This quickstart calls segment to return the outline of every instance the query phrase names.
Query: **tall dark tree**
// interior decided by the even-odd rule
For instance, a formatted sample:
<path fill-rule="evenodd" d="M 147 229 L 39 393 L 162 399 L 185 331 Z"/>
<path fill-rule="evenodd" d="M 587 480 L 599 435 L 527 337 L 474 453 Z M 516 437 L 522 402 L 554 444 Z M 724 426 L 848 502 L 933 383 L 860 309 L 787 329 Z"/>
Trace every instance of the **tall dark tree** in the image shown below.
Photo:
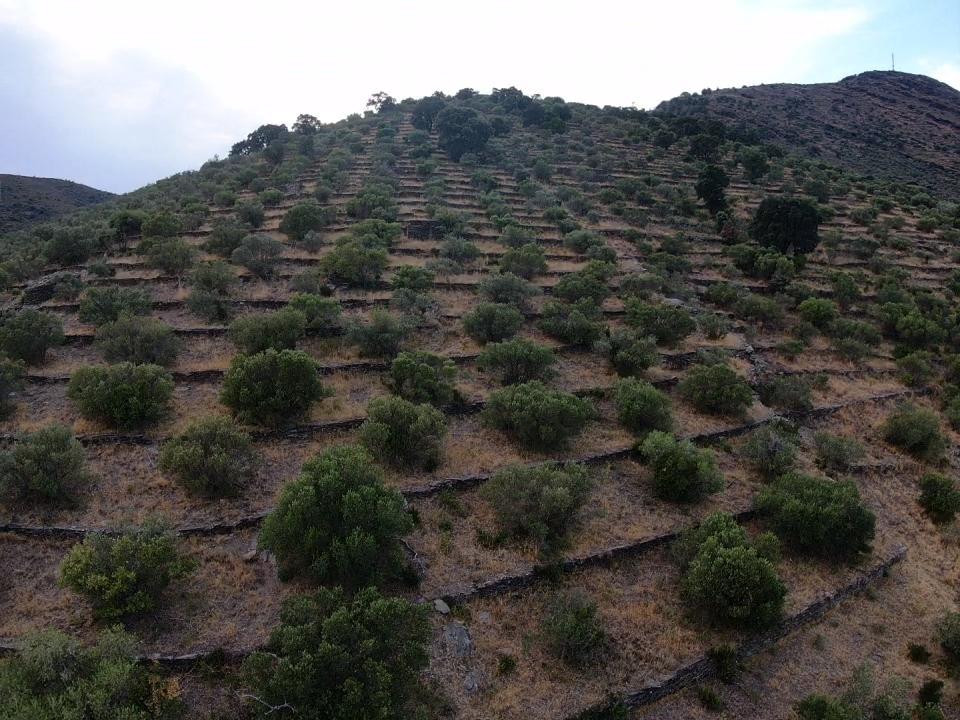
<path fill-rule="evenodd" d="M 708 211 L 713 215 L 726 207 L 726 199 L 724 191 L 729 184 L 729 178 L 722 168 L 716 165 L 707 165 L 701 172 L 695 185 L 697 197 L 703 200 Z"/>
<path fill-rule="evenodd" d="M 391 111 L 397 107 L 396 99 L 385 92 L 380 91 L 371 95 L 366 104 L 367 107 L 372 109 L 378 113 Z"/>
<path fill-rule="evenodd" d="M 774 248 L 782 253 L 792 252 L 804 254 L 813 251 L 819 242 L 819 215 L 816 208 L 810 201 L 793 198 L 767 197 L 761 202 L 749 227 L 750 235 L 762 245 Z"/>
<path fill-rule="evenodd" d="M 430 131 L 433 127 L 436 117 L 446 106 L 446 99 L 441 95 L 434 95 L 425 97 L 418 101 L 414 107 L 411 118 L 411 123 L 415 128 L 426 131 Z"/>
<path fill-rule="evenodd" d="M 449 156 L 453 160 L 458 162 L 465 153 L 474 153 L 482 151 L 493 132 L 492 126 L 483 115 L 470 108 L 455 106 L 448 106 L 437 115 L 436 122 L 436 127 L 439 133 L 439 145 Z"/>
<path fill-rule="evenodd" d="M 316 133 L 319 129 L 321 125 L 320 121 L 315 116 L 308 114 L 299 114 L 292 128 L 293 132 L 304 135 L 311 135 Z"/>
<path fill-rule="evenodd" d="M 274 141 L 280 138 L 288 132 L 286 125 L 264 124 L 259 127 L 248 135 L 246 139 L 235 144 L 231 147 L 230 156 L 247 155 L 264 149 Z"/>

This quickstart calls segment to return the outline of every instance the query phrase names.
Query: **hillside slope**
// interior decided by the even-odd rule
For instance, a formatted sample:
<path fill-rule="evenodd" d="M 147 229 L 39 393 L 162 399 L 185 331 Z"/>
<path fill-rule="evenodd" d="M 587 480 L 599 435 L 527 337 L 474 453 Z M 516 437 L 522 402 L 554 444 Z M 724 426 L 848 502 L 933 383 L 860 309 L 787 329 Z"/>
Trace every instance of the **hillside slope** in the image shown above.
<path fill-rule="evenodd" d="M 791 150 L 868 175 L 901 182 L 914 182 L 941 194 L 956 196 L 960 191 L 960 92 L 945 84 L 925 76 L 899 72 L 871 71 L 848 77 L 836 83 L 808 84 L 777 84 L 718 90 L 701 95 L 685 95 L 660 104 L 656 111 L 671 114 L 719 117 L 734 126 L 756 131 L 760 139 L 782 145 Z"/>
<path fill-rule="evenodd" d="M 0 174 L 0 234 L 24 228 L 31 223 L 44 221 L 77 209 L 105 201 L 114 194 L 67 180 L 5 174 Z"/>

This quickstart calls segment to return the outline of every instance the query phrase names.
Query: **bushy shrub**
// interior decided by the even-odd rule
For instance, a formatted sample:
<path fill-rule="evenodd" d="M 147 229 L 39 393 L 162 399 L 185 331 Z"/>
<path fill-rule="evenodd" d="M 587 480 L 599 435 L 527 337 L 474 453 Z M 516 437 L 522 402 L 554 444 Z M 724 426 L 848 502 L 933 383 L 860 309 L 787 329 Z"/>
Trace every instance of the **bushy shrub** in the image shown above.
<path fill-rule="evenodd" d="M 827 329 L 832 322 L 837 319 L 839 312 L 835 303 L 831 300 L 820 298 L 808 298 L 800 303 L 797 310 L 802 320 L 809 323 L 822 330 Z"/>
<path fill-rule="evenodd" d="M 497 472 L 481 490 L 482 496 L 490 503 L 496 515 L 499 531 L 503 536 L 534 540 L 544 555 L 550 555 L 564 547 L 568 533 L 592 486 L 588 473 L 583 465 L 573 464 L 565 466 L 511 467 Z"/>
<path fill-rule="evenodd" d="M 173 534 L 158 525 L 149 525 L 113 536 L 97 533 L 87 536 L 84 541 L 73 546 L 60 566 L 60 583 L 81 595 L 91 603 L 94 617 L 102 621 L 115 621 L 149 612 L 155 608 L 163 592 L 172 581 L 191 573 L 196 563 L 179 552 Z"/>
<path fill-rule="evenodd" d="M 562 447 L 570 437 L 579 434 L 595 415 L 595 410 L 589 402 L 570 394 L 549 389 L 537 380 L 525 383 L 514 385 L 496 391 L 491 395 L 484 413 L 484 420 L 488 425 L 503 431 L 525 446 L 543 450 Z"/>
<path fill-rule="evenodd" d="M 527 308 L 530 299 L 540 294 L 539 288 L 527 281 L 511 273 L 500 273 L 489 276 L 478 284 L 478 293 L 492 303 L 510 305 L 522 310 Z"/>
<path fill-rule="evenodd" d="M 139 364 L 169 365 L 175 360 L 181 345 L 171 326 L 159 320 L 148 317 L 133 317 L 125 315 L 114 321 L 101 326 L 96 331 L 95 342 L 108 362 L 124 361 Z"/>
<path fill-rule="evenodd" d="M 86 285 L 77 273 L 62 273 L 57 276 L 55 281 L 53 297 L 58 300 L 76 300 L 85 289 Z"/>
<path fill-rule="evenodd" d="M 136 659 L 137 639 L 115 626 L 99 634 L 94 645 L 85 648 L 77 639 L 55 629 L 30 632 L 24 638 L 19 652 L 11 658 L 0 661 L 0 683 L 8 717 L 12 720 L 63 720 L 67 718 L 81 718 L 145 720 L 171 720 L 181 716 L 181 702 L 156 690 L 164 683 L 161 678 L 150 675 Z"/>
<path fill-rule="evenodd" d="M 717 625 L 730 625 L 752 629 L 761 629 L 775 622 L 782 613 L 786 589 L 778 577 L 770 556 L 777 556 L 776 545 L 762 536 L 753 544 L 743 529 L 728 513 L 714 513 L 697 527 L 684 533 L 675 545 L 675 553 L 685 571 L 682 583 L 683 598 Z"/>
<path fill-rule="evenodd" d="M 463 316 L 463 323 L 465 331 L 470 337 L 482 344 L 503 341 L 515 335 L 523 323 L 523 315 L 516 307 L 499 303 L 481 303 L 472 311 Z"/>
<path fill-rule="evenodd" d="M 336 216 L 335 208 L 324 208 L 315 202 L 309 201 L 296 204 L 284 214 L 279 226 L 280 232 L 286 235 L 295 243 L 302 242 L 309 231 L 318 231 L 333 221 Z"/>
<path fill-rule="evenodd" d="M 795 463 L 797 452 L 797 447 L 793 439 L 779 428 L 768 425 L 753 432 L 743 446 L 743 455 L 747 460 L 762 476 L 766 480 L 772 480 L 791 470 Z"/>
<path fill-rule="evenodd" d="M 412 291 L 418 293 L 423 293 L 432 290 L 435 278 L 435 274 L 427 268 L 409 265 L 405 265 L 397 268 L 393 274 L 392 283 L 393 290 L 399 290 L 403 289 Z"/>
<path fill-rule="evenodd" d="M 128 430 L 157 423 L 169 413 L 174 384 L 169 372 L 157 365 L 137 365 L 126 362 L 107 367 L 91 366 L 81 368 L 74 372 L 69 382 L 67 395 L 85 418 L 101 422 L 121 430 Z"/>
<path fill-rule="evenodd" d="M 249 228 L 233 219 L 222 218 L 213 221 L 211 231 L 204 246 L 207 251 L 227 258 L 238 248 L 242 241 L 249 233 Z"/>
<path fill-rule="evenodd" d="M 298 340 L 304 337 L 306 328 L 306 318 L 302 312 L 291 307 L 287 307 L 273 312 L 248 315 L 234 319 L 229 328 L 229 339 L 243 352 L 249 354 L 255 353 L 271 348 L 276 350 L 291 349 L 295 347 Z"/>
<path fill-rule="evenodd" d="M 397 354 L 411 330 L 409 323 L 403 319 L 381 310 L 373 310 L 367 323 L 354 323 L 350 328 L 347 335 L 348 342 L 357 345 L 362 356 L 371 357 L 391 358 Z"/>
<path fill-rule="evenodd" d="M 453 361 L 424 351 L 400 352 L 392 362 L 388 376 L 385 381 L 391 392 L 411 402 L 418 403 L 428 403 L 439 406 L 452 403 L 460 397 L 455 387 L 456 369 Z"/>
<path fill-rule="evenodd" d="M 271 278 L 275 273 L 276 267 L 283 250 L 283 245 L 268 235 L 262 234 L 255 234 L 244 237 L 237 247 L 230 254 L 231 261 L 244 267 L 257 277 L 263 279 Z"/>
<path fill-rule="evenodd" d="M 153 241 L 144 249 L 147 262 L 151 267 L 155 268 L 168 275 L 180 276 L 184 273 L 194 264 L 196 252 L 194 248 L 182 238 L 166 238 Z"/>
<path fill-rule="evenodd" d="M 699 411 L 720 415 L 743 415 L 753 402 L 753 395 L 749 385 L 732 369 L 724 365 L 700 365 L 693 367 L 679 384 L 678 389 L 682 397 L 693 404 Z"/>
<path fill-rule="evenodd" d="M 327 720 L 331 718 L 378 718 L 389 720 L 419 716 L 416 708 L 420 673 L 428 666 L 431 632 L 425 607 L 400 598 L 384 598 L 374 588 L 367 588 L 350 598 L 339 588 L 322 588 L 315 595 L 293 597 L 284 602 L 279 625 L 266 648 L 251 655 L 244 664 L 244 675 L 257 700 L 278 707 L 291 705 L 302 720 Z M 256 702 L 256 708 L 262 713 L 263 706 Z"/>
<path fill-rule="evenodd" d="M 0 355 L 0 419 L 5 419 L 11 415 L 15 408 L 14 395 L 23 389 L 24 364 L 18 360 L 12 360 Z"/>
<path fill-rule="evenodd" d="M 434 469 L 440 462 L 442 451 L 442 439 L 446 432 L 446 422 L 443 413 L 428 404 L 415 404 L 399 397 L 388 397 L 372 399 L 367 408 L 367 418 L 359 430 L 361 442 L 376 458 L 392 466 L 429 470 Z"/>
<path fill-rule="evenodd" d="M 336 334 L 342 327 L 341 307 L 338 300 L 311 293 L 300 292 L 293 295 L 288 303 L 288 307 L 303 314 L 306 321 L 306 331 L 318 334 L 323 336 Z"/>
<path fill-rule="evenodd" d="M 607 640 L 595 603 L 581 592 L 566 592 L 557 595 L 548 605 L 542 623 L 542 630 L 546 646 L 553 655 L 569 665 L 580 668 L 586 667 L 597 659 Z"/>
<path fill-rule="evenodd" d="M 553 286 L 552 293 L 554 297 L 571 302 L 587 299 L 599 304 L 610 295 L 610 290 L 604 277 L 596 272 L 583 270 L 566 274 Z"/>
<path fill-rule="evenodd" d="M 547 271 L 548 267 L 544 251 L 537 243 L 528 243 L 518 247 L 508 249 L 501 258 L 499 263 L 501 272 L 510 273 L 528 280 Z"/>
<path fill-rule="evenodd" d="M 588 346 L 598 341 L 605 334 L 601 311 L 592 300 L 584 299 L 571 304 L 559 302 L 549 302 L 544 306 L 538 327 L 546 334 L 568 344 Z"/>
<path fill-rule="evenodd" d="M 200 264 L 191 275 L 192 290 L 187 300 L 187 308 L 195 314 L 211 322 L 224 322 L 232 316 L 232 308 L 229 301 L 230 292 L 237 281 L 235 274 L 227 263 L 219 261 Z"/>
<path fill-rule="evenodd" d="M 384 486 L 382 474 L 367 451 L 360 447 L 343 445 L 329 449 L 305 463 L 299 477 L 284 487 L 276 507 L 265 519 L 258 544 L 276 555 L 280 578 L 305 577 L 316 583 L 342 583 L 354 587 L 385 582 L 401 577 L 408 569 L 398 540 L 412 529 L 413 521 L 399 492 Z"/>
<path fill-rule="evenodd" d="M 818 381 L 811 376 L 789 375 L 783 375 L 774 377 L 759 384 L 758 393 L 761 402 L 769 407 L 782 410 L 797 411 L 807 411 L 813 408 L 811 394 L 813 385 Z"/>
<path fill-rule="evenodd" d="M 953 612 L 947 614 L 940 622 L 937 629 L 937 636 L 940 643 L 944 650 L 952 661 L 960 661 L 960 612 Z"/>
<path fill-rule="evenodd" d="M 258 228 L 264 223 L 265 216 L 264 208 L 262 204 L 254 202 L 246 202 L 237 207 L 235 213 L 238 220 L 251 228 Z M 280 198 L 278 198 L 274 205 L 278 203 Z M 269 195 L 267 199 L 273 199 Z M 263 194 L 261 193 L 261 201 Z"/>
<path fill-rule="evenodd" d="M 92 477 L 87 468 L 83 449 L 69 428 L 59 425 L 52 425 L 20 437 L 12 449 L 0 455 L 0 498 L 9 501 L 32 500 L 59 502 L 74 502 L 82 491 L 90 484 Z"/>
<path fill-rule="evenodd" d="M 776 299 L 754 294 L 749 294 L 738 299 L 733 307 L 734 314 L 741 319 L 755 322 L 777 326 L 784 318 L 784 309 Z"/>
<path fill-rule="evenodd" d="M 813 251 L 819 242 L 818 228 L 820 220 L 816 207 L 810 201 L 793 198 L 772 196 L 764 198 L 754 215 L 749 228 L 750 235 L 762 245 L 774 248 L 783 253 L 790 251 L 800 254 L 805 254 Z"/>
<path fill-rule="evenodd" d="M 619 330 L 611 333 L 608 339 L 608 355 L 617 374 L 621 376 L 640 376 L 650 367 L 658 363 L 660 358 L 655 343 L 652 338 L 643 337 L 634 332 L 623 330 Z"/>
<path fill-rule="evenodd" d="M 854 482 L 818 478 L 797 473 L 788 473 L 761 491 L 756 500 L 756 508 L 764 518 L 765 523 L 786 545 L 803 554 L 842 560 L 851 559 L 869 550 L 875 527 L 875 516 L 862 502 L 857 486 Z"/>
<path fill-rule="evenodd" d="M 320 381 L 315 361 L 303 351 L 269 349 L 252 355 L 238 355 L 234 357 L 225 375 L 220 400 L 227 406 L 244 422 L 253 424 L 278 425 L 306 414 L 314 403 L 329 394 Z"/>
<path fill-rule="evenodd" d="M 557 360 L 551 349 L 522 338 L 487 345 L 478 357 L 477 366 L 483 372 L 489 372 L 497 375 L 501 383 L 505 385 L 548 379 L 553 373 L 552 367 Z"/>
<path fill-rule="evenodd" d="M 617 383 L 615 391 L 615 403 L 619 422 L 636 434 L 644 434 L 652 430 L 671 431 L 673 423 L 671 404 L 669 397 L 647 382 L 633 378 L 624 378 Z"/>
<path fill-rule="evenodd" d="M 913 387 L 922 387 L 929 383 L 935 376 L 936 370 L 933 364 L 934 357 L 932 353 L 924 351 L 915 351 L 898 358 L 896 362 L 902 382 Z"/>
<path fill-rule="evenodd" d="M 141 232 L 144 238 L 169 238 L 178 234 L 181 229 L 181 224 L 178 217 L 168 212 L 161 211 L 149 214 L 143 220 L 141 226 Z"/>
<path fill-rule="evenodd" d="M 81 322 L 97 325 L 101 325 L 115 321 L 122 315 L 133 315 L 137 316 L 148 315 L 151 311 L 151 300 L 146 292 L 139 289 L 116 286 L 90 287 L 80 302 L 79 313 L 79 318 Z"/>
<path fill-rule="evenodd" d="M 470 107 L 449 105 L 436 115 L 435 124 L 438 134 L 438 144 L 441 150 L 445 151 L 454 162 L 458 162 L 465 153 L 479 153 L 484 149 L 488 140 L 493 134 L 492 126 L 485 117 Z"/>
<path fill-rule="evenodd" d="M 0 318 L 0 351 L 10 358 L 31 365 L 38 365 L 44 362 L 48 348 L 64 343 L 63 322 L 56 316 L 30 308 L 14 313 L 4 313 Z"/>
<path fill-rule="evenodd" d="M 653 486 L 655 494 L 664 500 L 688 503 L 696 502 L 723 488 L 723 479 L 716 465 L 712 451 L 696 448 L 691 442 L 679 440 L 669 433 L 655 430 L 649 433 L 641 445 L 640 450 L 645 462 L 650 466 L 653 474 Z"/>
<path fill-rule="evenodd" d="M 183 432 L 164 443 L 160 452 L 159 467 L 163 472 L 174 476 L 179 484 L 192 493 L 207 497 L 235 496 L 252 476 L 256 463 L 256 456 L 249 435 L 238 427 L 228 418 L 213 416 L 193 421 Z"/>
<path fill-rule="evenodd" d="M 930 410 L 909 405 L 903 405 L 888 417 L 882 428 L 882 434 L 885 440 L 917 458 L 928 461 L 940 459 L 947 446 L 947 442 L 940 429 L 940 422 L 938 416 Z"/>
<path fill-rule="evenodd" d="M 381 247 L 372 247 L 355 238 L 349 238 L 340 242 L 321 259 L 320 270 L 331 282 L 344 284 L 350 287 L 373 287 L 381 277 L 388 264 L 388 253 Z"/>
<path fill-rule="evenodd" d="M 796 714 L 799 720 L 858 720 L 863 716 L 858 707 L 852 706 L 842 699 L 831 698 L 820 694 L 811 694 L 795 705 Z"/>
<path fill-rule="evenodd" d="M 641 336 L 651 336 L 656 338 L 658 342 L 670 345 L 675 344 L 695 331 L 696 325 L 689 313 L 681 308 L 660 304 L 651 304 L 635 299 L 627 300 L 627 321 Z"/>
<path fill-rule="evenodd" d="M 960 509 L 960 491 L 952 478 L 938 473 L 928 473 L 923 476 L 920 481 L 921 492 L 919 502 L 922 507 L 935 522 L 942 523 L 950 522 Z"/>
<path fill-rule="evenodd" d="M 866 455 L 862 444 L 857 439 L 835 435 L 825 432 L 819 432 L 814 434 L 814 443 L 817 465 L 827 473 L 841 473 L 846 472 Z"/>

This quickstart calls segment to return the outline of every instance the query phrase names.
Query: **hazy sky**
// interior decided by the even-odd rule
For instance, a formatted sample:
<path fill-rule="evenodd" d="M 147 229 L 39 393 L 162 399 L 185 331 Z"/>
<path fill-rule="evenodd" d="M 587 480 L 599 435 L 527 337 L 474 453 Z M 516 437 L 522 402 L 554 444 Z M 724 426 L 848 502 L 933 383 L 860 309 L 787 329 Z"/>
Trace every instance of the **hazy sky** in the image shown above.
<path fill-rule="evenodd" d="M 0 172 L 67 178 L 112 191 L 127 191 L 182 170 L 195 168 L 264 122 L 291 122 L 303 111 L 330 122 L 363 110 L 366 98 L 379 89 L 401 98 L 472 87 L 480 91 L 514 85 L 525 91 L 596 104 L 651 106 L 685 91 L 763 83 L 832 81 L 869 69 L 888 69 L 894 51 L 898 70 L 927 74 L 960 88 L 960 4 L 957 0 L 765 1 L 756 0 L 535 2 L 490 0 L 470 3 L 441 0 L 310 2 L 272 2 L 0 0 Z"/>

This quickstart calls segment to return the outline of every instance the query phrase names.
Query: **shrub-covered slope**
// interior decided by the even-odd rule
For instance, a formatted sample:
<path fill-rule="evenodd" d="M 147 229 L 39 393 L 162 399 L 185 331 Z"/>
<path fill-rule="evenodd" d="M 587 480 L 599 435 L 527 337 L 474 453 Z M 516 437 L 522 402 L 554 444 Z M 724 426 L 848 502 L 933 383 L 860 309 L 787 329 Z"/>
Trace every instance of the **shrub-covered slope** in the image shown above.
<path fill-rule="evenodd" d="M 110 198 L 113 194 L 70 181 L 57 179 L 4 174 L 0 174 L 0 234 L 23 228 L 31 224 L 46 221 L 79 208 L 102 202 Z"/>

